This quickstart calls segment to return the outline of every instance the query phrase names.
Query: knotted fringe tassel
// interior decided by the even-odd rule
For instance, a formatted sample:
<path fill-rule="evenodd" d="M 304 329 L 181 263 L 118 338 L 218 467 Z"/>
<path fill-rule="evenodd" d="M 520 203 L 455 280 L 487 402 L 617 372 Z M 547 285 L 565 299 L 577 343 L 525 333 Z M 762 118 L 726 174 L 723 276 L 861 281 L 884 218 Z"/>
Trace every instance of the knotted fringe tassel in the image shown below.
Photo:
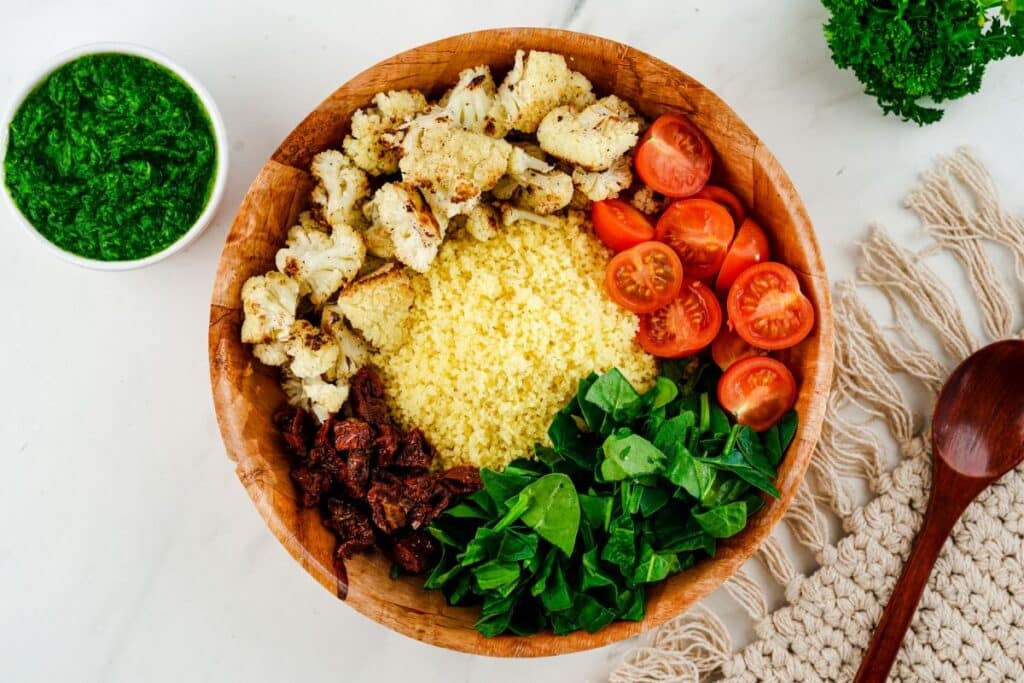
<path fill-rule="evenodd" d="M 821 436 L 817 445 L 815 457 L 825 466 L 832 468 L 839 476 L 864 478 L 873 490 L 877 488 L 878 481 L 884 470 L 881 444 L 874 433 L 846 417 L 841 411 L 851 402 L 845 395 L 850 389 L 847 381 L 830 396 Z M 909 417 L 898 413 L 889 420 L 903 424 Z M 837 513 L 843 516 L 843 511 L 836 509 Z"/>
<path fill-rule="evenodd" d="M 986 334 L 992 338 L 1004 338 L 1012 333 L 1013 315 L 1009 296 L 984 248 L 985 230 L 979 230 L 978 214 L 974 207 L 995 206 L 997 199 L 989 178 L 975 176 L 970 170 L 971 161 L 968 154 L 962 151 L 955 158 L 942 161 L 934 171 L 923 174 L 921 186 L 909 194 L 904 203 L 918 214 L 925 232 L 936 239 L 940 247 L 949 250 L 963 266 L 981 307 Z M 964 175 L 974 178 L 973 182 L 964 182 Z M 957 168 L 966 172 L 958 174 Z"/>
<path fill-rule="evenodd" d="M 1019 283 L 1024 285 L 1024 242 L 1020 239 L 1024 231 L 1024 221 L 1007 213 L 1000 204 L 997 191 L 989 173 L 967 148 L 961 148 L 952 156 L 941 160 L 933 171 L 923 174 L 921 186 L 907 197 L 905 204 L 919 215 L 927 232 L 944 244 L 956 244 L 958 240 L 989 240 L 1000 244 L 1014 253 L 1016 277 Z M 993 327 L 985 329 L 994 339 L 1011 335 L 1011 329 L 997 323 L 1003 319 L 1001 314 L 992 316 Z M 973 206 L 968 208 L 964 200 L 969 200 Z M 979 299 L 984 306 L 985 302 L 979 291 Z"/>
<path fill-rule="evenodd" d="M 797 492 L 784 518 L 796 539 L 813 553 L 816 560 L 822 562 L 821 555 L 828 544 L 824 521 L 807 487 L 801 487 Z"/>
<path fill-rule="evenodd" d="M 911 348 L 899 343 L 891 343 L 877 322 L 857 295 L 853 286 L 848 283 L 840 283 L 835 289 L 838 306 L 841 310 L 841 324 L 851 326 L 855 333 L 865 338 L 871 343 L 885 367 L 892 372 L 904 373 L 924 383 L 927 388 L 936 394 L 940 390 L 945 378 L 945 368 L 935 357 L 914 340 L 908 330 L 901 326 L 897 328 L 902 338 L 912 342 Z"/>
<path fill-rule="evenodd" d="M 735 573 L 723 586 L 729 594 L 746 612 L 755 623 L 765 618 L 768 610 L 766 600 L 762 590 L 752 578 L 742 570 Z"/>
<path fill-rule="evenodd" d="M 920 321 L 932 329 L 951 358 L 965 358 L 979 343 L 968 330 L 961 314 L 948 289 L 921 260 L 920 256 L 896 245 L 880 227 L 874 226 L 867 242 L 861 245 L 864 264 L 858 271 L 860 283 L 877 287 L 889 300 L 894 310 L 898 309 L 900 300 L 904 300 Z"/>
<path fill-rule="evenodd" d="M 848 298 L 838 298 L 835 303 L 837 339 L 837 361 L 844 379 L 840 389 L 867 414 L 883 418 L 901 447 L 915 436 L 915 419 L 906 406 L 903 395 L 881 357 L 878 348 L 886 343 L 884 339 L 872 338 L 867 330 L 861 326 L 855 312 L 848 310 Z M 841 423 L 837 427 L 852 438 L 863 440 L 861 436 L 855 436 L 863 427 L 859 429 L 849 422 Z M 881 472 L 881 461 L 869 464 L 875 476 Z"/>
<path fill-rule="evenodd" d="M 787 587 L 796 580 L 797 574 L 793 565 L 779 542 L 774 536 L 770 536 L 757 551 L 757 556 L 765 567 L 774 581 L 783 587 Z"/>
<path fill-rule="evenodd" d="M 719 668 L 729 656 L 732 650 L 732 643 L 728 632 L 721 620 L 703 608 L 698 607 L 669 621 L 657 631 L 652 646 L 639 648 L 630 652 L 610 677 L 610 683 L 698 683 L 703 676 Z"/>

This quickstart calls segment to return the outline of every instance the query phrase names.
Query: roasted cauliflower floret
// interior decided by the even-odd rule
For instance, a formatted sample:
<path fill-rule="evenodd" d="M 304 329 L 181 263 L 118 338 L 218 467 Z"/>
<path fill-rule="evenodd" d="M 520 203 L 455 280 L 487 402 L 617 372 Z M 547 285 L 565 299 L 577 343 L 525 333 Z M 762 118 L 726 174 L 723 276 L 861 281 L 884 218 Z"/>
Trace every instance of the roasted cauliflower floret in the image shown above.
<path fill-rule="evenodd" d="M 340 223 L 328 234 L 317 228 L 301 224 L 292 227 L 288 232 L 287 246 L 276 253 L 276 264 L 279 270 L 298 282 L 301 294 L 308 294 L 314 305 L 320 306 L 345 283 L 355 277 L 365 257 L 366 249 L 362 239 L 354 229 L 345 223 Z"/>
<path fill-rule="evenodd" d="M 568 174 L 555 170 L 554 166 L 529 153 L 519 146 L 514 146 L 510 157 L 508 171 L 505 178 L 509 178 L 517 185 L 511 195 L 517 205 L 540 214 L 551 214 L 565 207 L 573 197 L 573 182 Z M 505 194 L 507 190 L 499 186 L 497 196 Z"/>
<path fill-rule="evenodd" d="M 460 73 L 458 83 L 442 97 L 439 103 L 454 119 L 462 127 L 477 133 L 482 133 L 495 138 L 502 138 L 507 134 L 509 126 L 509 116 L 496 96 L 496 86 L 488 66 L 482 65 L 464 70 Z"/>
<path fill-rule="evenodd" d="M 326 373 L 328 379 L 336 382 L 340 380 L 346 381 L 351 377 L 362 367 L 370 362 L 370 350 L 360 336 L 350 329 L 349 325 L 345 322 L 343 314 L 335 307 L 329 306 L 322 311 L 321 328 L 325 334 L 333 336 L 339 347 L 339 353 L 336 365 Z"/>
<path fill-rule="evenodd" d="M 553 228 L 560 227 L 562 224 L 557 217 L 548 215 L 540 215 L 536 213 L 504 202 L 500 207 L 501 211 L 501 218 L 503 226 L 509 226 L 519 221 L 527 221 L 547 226 Z"/>
<path fill-rule="evenodd" d="M 394 263 L 389 263 L 376 271 L 356 281 L 340 293 L 335 308 L 368 342 L 385 353 L 393 352 L 405 343 L 408 331 L 406 325 L 414 299 L 414 290 L 406 273 Z"/>
<path fill-rule="evenodd" d="M 391 241 L 394 255 L 399 261 L 420 272 L 426 271 L 436 255 L 444 236 L 447 220 L 442 224 L 416 188 L 404 183 L 388 183 L 380 188 L 374 195 L 371 212 L 373 227 L 380 226 L 386 230 Z"/>
<path fill-rule="evenodd" d="M 321 377 L 301 378 L 296 376 L 286 369 L 283 370 L 282 385 L 290 405 L 312 412 L 320 422 L 325 421 L 330 415 L 338 412 L 348 397 L 349 389 L 347 382 L 332 383 L 324 381 Z"/>
<path fill-rule="evenodd" d="M 292 373 L 301 378 L 317 377 L 331 370 L 336 366 L 340 350 L 338 343 L 331 334 L 326 334 L 306 320 L 298 320 L 293 324 L 291 337 L 286 344 L 287 355 L 292 359 L 289 367 Z"/>
<path fill-rule="evenodd" d="M 646 214 L 651 215 L 660 213 L 666 205 L 666 198 L 645 185 L 642 185 L 633 195 L 629 200 L 631 205 L 638 210 Z"/>
<path fill-rule="evenodd" d="M 582 107 L 593 100 L 590 83 L 584 76 L 569 69 L 562 55 L 546 52 L 517 50 L 513 67 L 497 90 L 498 98 L 510 118 L 511 128 L 526 133 L 533 133 L 547 113 L 556 107 L 572 102 Z"/>
<path fill-rule="evenodd" d="M 632 148 L 637 142 L 640 124 L 629 105 L 614 96 L 608 96 L 581 110 L 568 106 L 557 107 L 546 115 L 537 130 L 537 138 L 542 150 L 587 171 L 602 171 L 608 169 L 620 157 Z"/>
<path fill-rule="evenodd" d="M 597 99 L 592 90 L 592 86 L 590 82 L 581 72 L 571 71 L 570 72 L 566 104 L 571 104 L 581 109 L 595 102 Z"/>
<path fill-rule="evenodd" d="M 353 114 L 350 134 L 343 140 L 343 150 L 359 168 L 372 175 L 385 175 L 397 172 L 400 155 L 401 132 L 399 127 L 428 108 L 426 98 L 417 89 L 376 94 L 373 100 L 374 106 L 358 110 Z"/>
<path fill-rule="evenodd" d="M 288 362 L 287 346 L 287 342 L 271 342 L 267 343 L 255 344 L 252 349 L 254 356 L 264 364 L 270 366 L 281 366 Z"/>
<path fill-rule="evenodd" d="M 327 150 L 316 155 L 311 162 L 311 173 L 317 183 L 310 195 L 325 223 L 337 228 L 340 224 L 355 228 L 361 227 L 365 220 L 361 209 L 370 192 L 370 186 L 366 173 L 354 165 L 351 160 L 341 152 L 336 150 Z"/>
<path fill-rule="evenodd" d="M 241 332 L 241 338 L 244 343 L 257 344 L 287 341 L 294 321 L 299 295 L 299 284 L 285 274 L 277 272 L 270 272 L 265 275 L 251 277 L 244 283 L 241 293 L 244 316 Z"/>
<path fill-rule="evenodd" d="M 512 145 L 502 139 L 496 139 L 461 128 L 445 110 L 437 109 L 412 121 L 409 125 L 402 143 L 403 154 L 399 165 L 405 182 L 420 189 L 440 219 L 444 220 L 469 211 L 477 204 L 481 193 L 492 188 L 505 173 Z"/>
<path fill-rule="evenodd" d="M 363 232 L 363 240 L 369 253 L 379 258 L 386 259 L 390 259 L 395 258 L 395 245 L 387 228 L 380 224 L 373 224 Z"/>
<path fill-rule="evenodd" d="M 501 221 L 498 212 L 492 206 L 485 204 L 480 204 L 468 214 L 465 225 L 466 232 L 475 239 L 481 241 L 487 241 L 497 236 L 501 228 Z"/>
<path fill-rule="evenodd" d="M 615 161 L 611 167 L 604 171 L 592 172 L 577 168 L 572 172 L 572 181 L 576 188 L 592 201 L 600 201 L 616 197 L 631 185 L 633 178 L 631 167 L 631 160 L 628 155 L 624 155 Z"/>

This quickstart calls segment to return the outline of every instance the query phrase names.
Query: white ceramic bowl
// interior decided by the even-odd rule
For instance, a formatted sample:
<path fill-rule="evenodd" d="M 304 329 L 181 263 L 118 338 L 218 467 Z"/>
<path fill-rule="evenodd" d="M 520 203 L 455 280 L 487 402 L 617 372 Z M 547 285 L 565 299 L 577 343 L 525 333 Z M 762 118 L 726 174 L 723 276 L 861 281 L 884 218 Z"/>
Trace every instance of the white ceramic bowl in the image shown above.
<path fill-rule="evenodd" d="M 50 252 L 75 265 L 99 270 L 120 271 L 141 268 L 161 261 L 184 249 L 197 238 L 210 223 L 224 192 L 229 164 L 227 136 L 222 117 L 211 95 L 201 83 L 185 69 L 163 54 L 139 45 L 115 42 L 102 42 L 80 46 L 58 54 L 42 65 L 23 87 L 16 91 L 0 125 L 0 189 L 0 193 L 17 221 L 27 232 Z M 5 184 L 3 160 L 6 156 L 10 124 L 19 107 L 32 90 L 58 68 L 82 56 L 99 53 L 118 53 L 144 57 L 170 70 L 183 80 L 196 94 L 207 112 L 213 127 L 217 156 L 214 184 L 206 205 L 191 228 L 163 250 L 140 259 L 121 261 L 107 261 L 91 259 L 66 251 L 45 238 L 18 209 Z"/>

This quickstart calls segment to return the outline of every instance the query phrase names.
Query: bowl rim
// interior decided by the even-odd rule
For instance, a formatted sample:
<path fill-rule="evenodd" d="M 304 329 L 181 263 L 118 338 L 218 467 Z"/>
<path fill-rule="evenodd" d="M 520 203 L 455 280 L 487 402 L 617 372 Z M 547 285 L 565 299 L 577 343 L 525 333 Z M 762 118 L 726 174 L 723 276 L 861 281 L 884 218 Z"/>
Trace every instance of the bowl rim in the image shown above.
<path fill-rule="evenodd" d="M 128 42 L 94 42 L 73 47 L 51 56 L 36 68 L 32 72 L 12 94 L 0 123 L 0 194 L 16 222 L 34 239 L 48 251 L 65 261 L 84 268 L 103 271 L 124 271 L 142 268 L 164 260 L 183 250 L 196 240 L 211 223 L 225 192 L 229 165 L 229 148 L 226 128 L 218 106 L 209 91 L 192 73 L 163 53 L 145 46 Z M 213 186 L 203 210 L 189 229 L 164 249 L 143 258 L 119 261 L 107 261 L 85 257 L 65 250 L 47 239 L 20 210 L 5 184 L 5 163 L 11 123 L 19 108 L 34 89 L 59 68 L 81 57 L 106 53 L 124 54 L 146 58 L 168 69 L 188 85 L 200 100 L 212 124 L 217 154 L 217 165 Z"/>
<path fill-rule="evenodd" d="M 797 498 L 819 438 L 832 377 L 834 346 L 833 308 L 824 260 L 806 206 L 780 162 L 742 119 L 716 92 L 674 65 L 637 48 L 600 36 L 551 28 L 503 27 L 449 36 L 395 53 L 350 77 L 296 124 L 254 177 L 225 240 L 215 276 L 209 309 L 208 352 L 214 406 L 227 457 L 235 463 L 235 473 L 268 528 L 288 553 L 318 583 L 363 616 L 401 634 L 437 647 L 491 657 L 540 657 L 582 651 L 619 642 L 660 625 L 691 608 L 733 576 L 752 557 Z M 819 315 L 812 335 L 797 348 L 802 380 L 798 399 L 801 421 L 776 483 L 783 497 L 769 500 L 739 536 L 723 540 L 715 557 L 651 587 L 643 621 L 617 621 L 591 635 L 582 630 L 563 637 L 546 631 L 530 636 L 505 635 L 484 639 L 466 619 L 467 608 L 446 606 L 441 598 L 423 601 L 422 581 L 402 577 L 387 591 L 378 591 L 373 581 L 339 582 L 331 558 L 335 544 L 332 536 L 328 551 L 318 511 L 304 510 L 296 504 L 279 444 L 270 449 L 258 445 L 278 436 L 257 409 L 266 411 L 280 392 L 274 369 L 261 367 L 238 337 L 243 315 L 239 292 L 245 279 L 273 260 L 281 226 L 298 214 L 311 183 L 306 169 L 314 147 L 340 143 L 353 103 L 352 91 L 358 92 L 362 105 L 396 76 L 404 80 L 407 69 L 435 66 L 454 78 L 453 53 L 476 49 L 493 54 L 499 45 L 510 56 L 517 48 L 551 50 L 563 54 L 569 62 L 598 52 L 619 67 L 608 79 L 613 90 L 621 72 L 641 88 L 641 65 L 656 79 L 670 74 L 682 96 L 670 106 L 691 115 L 700 113 L 700 102 L 724 120 L 717 130 L 724 143 L 743 148 L 750 162 L 736 165 L 750 183 L 747 201 L 758 216 L 776 210 L 778 227 L 770 231 L 777 240 L 788 232 L 788 250 L 801 256 L 791 263 Z M 371 579 L 387 577 L 387 563 L 379 555 L 353 557 L 349 578 L 369 570 Z M 264 459 L 269 449 L 276 451 L 272 460 Z M 770 203 L 759 207 L 758 198 Z"/>

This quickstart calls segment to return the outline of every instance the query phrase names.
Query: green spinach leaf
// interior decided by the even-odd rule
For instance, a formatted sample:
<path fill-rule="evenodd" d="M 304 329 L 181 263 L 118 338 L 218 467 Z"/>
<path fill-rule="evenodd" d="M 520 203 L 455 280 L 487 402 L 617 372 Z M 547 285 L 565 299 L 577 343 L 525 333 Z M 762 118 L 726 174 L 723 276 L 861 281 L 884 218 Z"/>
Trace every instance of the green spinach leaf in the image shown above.
<path fill-rule="evenodd" d="M 583 494 L 579 494 L 580 504 L 584 519 L 586 519 L 593 529 L 607 532 L 611 518 L 614 499 L 609 496 L 604 496 Z"/>
<path fill-rule="evenodd" d="M 533 534 L 525 534 L 509 528 L 502 534 L 496 553 L 498 561 L 515 561 L 528 560 L 537 554 L 538 544 L 538 537 Z"/>
<path fill-rule="evenodd" d="M 510 509 L 524 508 L 518 517 L 540 536 L 561 550 L 567 557 L 572 554 L 580 524 L 581 515 L 579 498 L 571 479 L 567 475 L 555 473 L 543 476 L 524 488 L 513 500 L 518 501 L 510 504 Z"/>
<path fill-rule="evenodd" d="M 618 369 L 614 368 L 599 377 L 591 384 L 584 397 L 584 401 L 599 408 L 609 415 L 616 423 L 626 424 L 636 419 L 641 413 L 644 403 L 640 395 Z"/>
<path fill-rule="evenodd" d="M 747 510 L 745 501 L 737 501 L 728 504 L 719 506 L 700 512 L 695 511 L 691 514 L 704 531 L 716 538 L 727 538 L 733 536 L 745 527 L 747 518 Z"/>
<path fill-rule="evenodd" d="M 670 574 L 678 571 L 679 565 L 675 554 L 664 554 L 655 552 L 651 546 L 645 542 L 642 546 L 640 556 L 632 575 L 631 580 L 634 585 L 660 581 L 664 579 Z"/>
<path fill-rule="evenodd" d="M 520 578 L 520 565 L 515 562 L 505 562 L 493 560 L 476 567 L 472 570 L 478 589 L 486 591 L 513 584 Z"/>
<path fill-rule="evenodd" d="M 678 388 L 674 382 L 663 376 L 661 376 L 656 379 L 656 384 L 642 396 L 647 411 L 651 412 L 668 405 L 678 396 Z"/>
<path fill-rule="evenodd" d="M 650 442 L 642 437 L 624 429 L 609 436 L 601 447 L 604 457 L 601 463 L 600 472 L 605 481 L 617 481 L 660 472 L 665 466 L 665 455 Z"/>

